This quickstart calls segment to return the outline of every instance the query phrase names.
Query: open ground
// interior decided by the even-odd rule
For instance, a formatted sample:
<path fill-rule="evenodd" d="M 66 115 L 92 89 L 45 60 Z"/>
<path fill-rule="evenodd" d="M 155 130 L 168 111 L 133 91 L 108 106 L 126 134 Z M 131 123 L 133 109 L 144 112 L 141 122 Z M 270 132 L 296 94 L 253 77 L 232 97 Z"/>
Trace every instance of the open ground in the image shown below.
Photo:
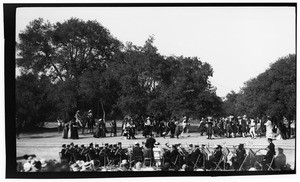
<path fill-rule="evenodd" d="M 81 131 L 79 131 L 79 140 L 67 139 L 63 139 L 61 133 L 59 133 L 54 129 L 36 132 L 27 133 L 23 133 L 20 135 L 20 139 L 17 139 L 16 144 L 16 149 L 17 157 L 20 157 L 26 154 L 34 154 L 40 159 L 55 159 L 60 161 L 59 157 L 59 153 L 61 149 L 61 144 L 68 144 L 72 142 L 75 144 L 82 145 L 82 144 L 87 145 L 91 143 L 95 144 L 104 145 L 105 143 L 114 144 L 121 141 L 124 148 L 137 142 L 141 143 L 146 141 L 146 137 L 145 139 L 139 131 L 137 136 L 136 134 L 136 139 L 127 140 L 121 136 L 120 123 L 118 123 L 118 136 L 114 137 L 110 137 L 110 133 L 107 134 L 107 137 L 103 138 L 95 138 L 90 134 L 81 135 Z M 181 143 L 184 147 L 190 144 L 198 145 L 204 144 L 212 150 L 215 145 L 226 145 L 229 149 L 233 149 L 233 146 L 237 146 L 241 143 L 244 143 L 246 149 L 252 148 L 254 152 L 255 151 L 266 148 L 268 145 L 267 139 L 264 137 L 253 139 L 249 137 L 245 138 L 240 137 L 232 138 L 226 138 L 216 137 L 212 140 L 208 140 L 205 136 L 200 136 L 199 132 L 197 132 L 196 125 L 192 126 L 188 137 L 187 135 L 178 139 L 176 138 L 171 138 L 168 136 L 164 138 L 162 137 L 155 137 L 156 141 L 160 142 L 161 145 L 165 145 L 167 143 L 172 144 L 176 144 Z M 294 169 L 295 163 L 295 139 L 289 139 L 287 140 L 274 140 L 273 142 L 275 145 L 276 152 L 278 152 L 278 147 L 283 148 L 287 159 L 287 163 L 290 164 L 292 169 Z"/>

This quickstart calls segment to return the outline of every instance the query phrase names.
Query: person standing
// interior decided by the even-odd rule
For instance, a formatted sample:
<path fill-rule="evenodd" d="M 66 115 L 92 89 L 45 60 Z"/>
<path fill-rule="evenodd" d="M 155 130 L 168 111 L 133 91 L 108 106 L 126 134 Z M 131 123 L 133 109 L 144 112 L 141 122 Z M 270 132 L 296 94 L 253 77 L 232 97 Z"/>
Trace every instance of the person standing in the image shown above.
<path fill-rule="evenodd" d="M 182 125 L 183 129 L 182 130 L 182 136 L 185 136 L 183 135 L 188 134 L 189 130 L 190 122 L 189 117 L 185 116 L 183 118 Z M 188 137 L 191 135 L 187 135 Z"/>
<path fill-rule="evenodd" d="M 89 134 L 93 134 L 94 132 L 94 127 L 95 123 L 93 115 L 92 110 L 89 110 L 88 113 L 87 117 L 88 119 L 88 130 Z"/>
<path fill-rule="evenodd" d="M 204 118 L 203 117 L 200 121 L 199 127 L 198 127 L 200 131 L 200 136 L 203 136 L 203 134 L 205 131 L 205 127 L 206 123 Z"/>
<path fill-rule="evenodd" d="M 102 137 L 101 136 L 101 124 L 100 124 L 102 119 L 99 119 L 97 123 L 96 124 L 96 130 L 93 136 L 93 137 L 98 138 Z"/>
<path fill-rule="evenodd" d="M 78 139 L 79 138 L 78 133 L 78 127 L 79 127 L 76 121 L 74 120 L 72 120 L 71 123 L 71 128 L 70 126 L 71 130 L 71 138 L 74 139 Z"/>
<path fill-rule="evenodd" d="M 213 124 L 212 119 L 212 117 L 208 117 L 207 128 L 207 139 L 212 139 L 212 133 L 213 135 L 212 131 L 213 133 L 212 128 Z"/>
<path fill-rule="evenodd" d="M 63 122 L 59 117 L 57 120 L 58 129 L 58 133 L 61 133 L 63 129 L 63 128 L 62 124 L 63 126 Z"/>
<path fill-rule="evenodd" d="M 69 127 L 69 123 L 65 121 L 62 125 L 63 125 L 63 129 L 62 138 L 67 139 L 68 137 Z"/>
<path fill-rule="evenodd" d="M 247 127 L 247 119 L 245 114 L 243 117 L 243 119 L 241 119 L 241 129 L 242 137 L 246 138 L 244 137 L 246 137 Z"/>
<path fill-rule="evenodd" d="M 268 118 L 267 116 L 267 122 L 265 123 L 266 129 L 266 138 L 273 138 L 273 132 L 272 129 L 273 131 L 273 126 L 271 121 L 269 116 Z"/>
<path fill-rule="evenodd" d="M 181 130 L 181 125 L 180 127 L 181 123 L 179 121 L 175 121 L 176 128 L 175 129 L 175 135 L 178 139 L 179 138 L 179 134 L 180 135 L 182 131 Z"/>
<path fill-rule="evenodd" d="M 114 120 L 112 120 L 110 124 L 111 128 L 111 130 L 110 134 L 111 132 L 110 136 L 113 136 L 111 135 L 116 136 L 117 136 L 117 128 L 116 121 Z"/>
<path fill-rule="evenodd" d="M 255 132 L 256 124 L 254 119 L 250 119 L 250 132 L 249 130 L 250 134 L 250 135 L 252 139 L 256 139 L 256 133 Z"/>

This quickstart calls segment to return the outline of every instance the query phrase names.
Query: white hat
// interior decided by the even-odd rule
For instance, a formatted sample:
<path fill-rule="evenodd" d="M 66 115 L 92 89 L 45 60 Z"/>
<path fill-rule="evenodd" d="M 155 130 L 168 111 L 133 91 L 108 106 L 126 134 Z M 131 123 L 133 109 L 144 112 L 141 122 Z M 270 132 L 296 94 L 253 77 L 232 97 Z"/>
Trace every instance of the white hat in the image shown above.
<path fill-rule="evenodd" d="M 122 163 L 120 164 L 124 164 L 122 165 L 127 164 L 127 160 L 126 159 L 122 160 Z"/>
<path fill-rule="evenodd" d="M 32 166 L 30 163 L 26 162 L 25 164 L 24 162 L 23 169 L 24 167 L 24 172 L 29 172 L 31 170 Z"/>
<path fill-rule="evenodd" d="M 41 164 L 41 167 L 46 167 L 47 166 L 46 159 L 42 159 L 40 160 Z"/>

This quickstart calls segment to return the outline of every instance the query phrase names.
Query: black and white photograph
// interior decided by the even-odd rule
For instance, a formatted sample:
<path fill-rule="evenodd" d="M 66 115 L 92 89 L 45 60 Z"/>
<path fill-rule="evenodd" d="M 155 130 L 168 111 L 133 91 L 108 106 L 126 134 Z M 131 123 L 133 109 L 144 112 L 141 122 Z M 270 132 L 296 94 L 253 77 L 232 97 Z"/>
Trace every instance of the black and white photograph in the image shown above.
<path fill-rule="evenodd" d="M 5 68 L 5 100 L 6 178 L 48 178 L 73 177 L 77 178 L 194 176 L 229 176 L 250 175 L 296 174 L 296 23 L 297 3 L 232 4 L 228 3 L 217 4 L 177 4 L 173 3 L 155 4 L 4 4 Z M 14 8 L 13 18 L 15 22 L 11 25 L 7 13 Z M 12 33 L 8 27 L 14 28 Z"/>

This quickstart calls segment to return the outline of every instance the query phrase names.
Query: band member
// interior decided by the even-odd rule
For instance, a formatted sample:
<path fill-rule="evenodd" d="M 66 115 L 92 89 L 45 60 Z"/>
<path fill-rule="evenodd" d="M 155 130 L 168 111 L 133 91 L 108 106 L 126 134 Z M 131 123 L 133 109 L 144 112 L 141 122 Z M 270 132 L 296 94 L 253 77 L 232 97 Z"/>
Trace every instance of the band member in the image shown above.
<path fill-rule="evenodd" d="M 143 162 L 143 151 L 138 142 L 136 142 L 132 150 L 132 157 L 135 163 L 138 162 Z"/>
<path fill-rule="evenodd" d="M 246 151 L 244 147 L 244 144 L 239 144 L 238 148 L 236 149 L 236 153 L 234 157 L 233 158 L 233 168 L 236 170 L 240 168 L 246 156 Z"/>
<path fill-rule="evenodd" d="M 209 161 L 210 167 L 215 168 L 216 166 L 217 165 L 214 163 L 218 163 L 220 160 L 222 156 L 222 146 L 218 145 L 215 147 L 215 149 L 211 159 Z M 220 166 L 222 165 L 221 163 Z"/>

